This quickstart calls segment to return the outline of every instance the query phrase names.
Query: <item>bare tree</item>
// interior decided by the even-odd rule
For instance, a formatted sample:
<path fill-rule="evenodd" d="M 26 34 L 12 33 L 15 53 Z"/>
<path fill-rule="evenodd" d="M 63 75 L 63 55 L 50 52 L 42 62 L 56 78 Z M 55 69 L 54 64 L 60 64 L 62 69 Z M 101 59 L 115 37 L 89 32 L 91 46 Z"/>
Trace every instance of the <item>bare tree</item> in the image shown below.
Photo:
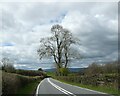
<path fill-rule="evenodd" d="M 44 57 L 49 56 L 53 56 L 56 66 L 57 69 L 63 68 L 67 68 L 68 67 L 68 63 L 70 60 L 70 59 L 72 56 L 73 55 L 71 49 L 71 45 L 74 44 L 74 45 L 78 44 L 79 40 L 74 38 L 73 37 L 72 33 L 67 29 L 63 28 L 62 26 L 57 24 L 58 25 L 53 25 L 51 29 L 52 36 L 51 37 L 43 38 L 40 40 L 40 46 L 38 50 L 37 51 L 40 58 L 41 60 Z M 77 53 L 79 53 L 78 51 Z M 74 56 L 75 58 L 75 55 Z"/>
<path fill-rule="evenodd" d="M 6 72 L 14 72 L 15 70 L 14 65 L 13 67 L 14 62 L 11 60 L 7 58 L 2 58 L 1 62 L 2 64 L 2 70 L 4 70 Z"/>

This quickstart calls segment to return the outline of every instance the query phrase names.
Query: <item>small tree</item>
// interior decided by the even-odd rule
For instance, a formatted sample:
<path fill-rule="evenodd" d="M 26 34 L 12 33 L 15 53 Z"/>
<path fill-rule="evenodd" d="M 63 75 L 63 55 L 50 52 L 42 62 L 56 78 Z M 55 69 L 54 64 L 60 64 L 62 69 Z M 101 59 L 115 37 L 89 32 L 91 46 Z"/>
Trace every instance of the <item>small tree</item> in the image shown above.
<path fill-rule="evenodd" d="M 118 62 L 110 62 L 112 63 L 105 64 L 103 70 L 104 68 L 104 73 L 118 73 Z"/>
<path fill-rule="evenodd" d="M 38 71 L 43 71 L 43 69 L 41 68 L 39 68 Z"/>
<path fill-rule="evenodd" d="M 6 72 L 15 72 L 15 67 L 14 69 L 13 63 L 10 59 L 6 58 L 4 58 L 1 60 L 2 66 L 2 70 L 4 70 Z"/>
<path fill-rule="evenodd" d="M 72 54 L 75 52 L 71 51 L 75 49 L 70 47 L 73 45 L 79 44 L 78 41 L 79 43 L 79 39 L 77 39 L 73 38 L 73 36 L 71 32 L 67 29 L 63 28 L 62 26 L 57 24 L 58 25 L 53 25 L 51 29 L 52 36 L 50 37 L 45 38 L 41 38 L 40 42 L 40 46 L 38 50 L 37 51 L 40 58 L 41 60 L 44 57 L 51 56 L 53 57 L 55 62 L 58 73 L 60 73 L 60 68 L 67 68 L 68 66 L 68 64 L 71 59 L 72 58 L 78 56 L 78 54 Z M 79 53 L 78 51 L 77 53 Z"/>
<path fill-rule="evenodd" d="M 93 75 L 97 75 L 103 73 L 103 69 L 101 65 L 94 63 L 92 63 L 92 64 L 87 67 L 89 68 L 87 68 L 85 73 L 87 74 L 85 75 L 91 75 L 89 76 Z"/>

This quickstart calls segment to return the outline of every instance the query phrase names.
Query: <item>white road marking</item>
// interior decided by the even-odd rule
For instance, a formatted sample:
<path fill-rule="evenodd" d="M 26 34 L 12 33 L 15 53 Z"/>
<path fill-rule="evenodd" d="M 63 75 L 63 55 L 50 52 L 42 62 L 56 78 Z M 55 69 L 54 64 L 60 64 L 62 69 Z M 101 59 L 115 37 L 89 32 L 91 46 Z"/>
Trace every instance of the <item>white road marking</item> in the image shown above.
<path fill-rule="evenodd" d="M 44 80 L 42 80 L 37 87 L 36 94 L 36 96 L 38 96 L 39 92 L 39 88 L 42 83 Z"/>
<path fill-rule="evenodd" d="M 47 81 L 54 87 L 65 94 L 71 96 L 76 96 L 76 95 L 64 89 L 50 81 L 49 77 L 48 79 L 47 77 Z M 54 80 L 60 83 L 61 83 L 72 86 L 78 88 L 86 90 L 91 91 L 102 94 L 108 94 L 106 93 L 100 92 L 88 89 L 76 86 L 72 85 L 62 82 L 61 82 L 57 80 L 53 79 Z M 41 81 L 37 87 L 36 94 L 36 96 L 38 96 L 39 92 L 39 90 L 40 86 L 45 79 Z M 113 96 L 115 95 L 110 95 L 110 94 L 108 95 Z"/>
<path fill-rule="evenodd" d="M 101 94 L 108 94 L 106 93 L 101 92 L 97 91 L 96 91 L 89 89 L 80 87 L 73 85 L 68 84 L 63 82 L 61 82 L 55 79 L 52 79 L 60 83 L 63 83 L 67 85 L 73 86 L 77 88 L 83 89 L 89 91 L 95 92 Z M 109 95 L 112 96 L 114 95 Z"/>
<path fill-rule="evenodd" d="M 49 78 L 47 78 L 48 82 L 54 87 L 65 94 L 70 96 L 73 95 L 71 96 L 76 96 L 76 95 L 66 90 L 55 84 L 51 82 Z"/>

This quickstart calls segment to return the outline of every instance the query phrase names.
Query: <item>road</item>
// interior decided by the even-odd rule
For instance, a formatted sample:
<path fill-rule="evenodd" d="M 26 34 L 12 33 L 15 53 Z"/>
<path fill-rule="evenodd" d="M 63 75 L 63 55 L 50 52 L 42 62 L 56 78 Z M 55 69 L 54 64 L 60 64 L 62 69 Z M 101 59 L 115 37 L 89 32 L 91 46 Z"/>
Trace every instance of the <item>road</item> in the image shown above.
<path fill-rule="evenodd" d="M 89 95 L 94 96 L 110 96 L 110 95 L 100 92 L 91 90 L 84 88 L 79 87 L 68 84 L 63 83 L 57 80 L 50 78 L 45 78 L 45 79 L 41 81 L 37 88 L 36 95 L 37 96 L 48 96 L 46 95 L 51 96 L 86 96 L 84 95 L 91 96 Z"/>

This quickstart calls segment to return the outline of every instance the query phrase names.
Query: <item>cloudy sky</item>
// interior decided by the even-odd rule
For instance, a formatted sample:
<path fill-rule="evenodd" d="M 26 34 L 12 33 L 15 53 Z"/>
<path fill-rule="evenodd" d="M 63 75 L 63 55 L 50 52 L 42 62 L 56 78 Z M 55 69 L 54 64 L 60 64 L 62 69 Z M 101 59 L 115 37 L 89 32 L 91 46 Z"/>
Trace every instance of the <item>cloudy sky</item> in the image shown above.
<path fill-rule="evenodd" d="M 64 28 L 68 28 L 73 34 L 75 36 L 81 40 L 81 46 L 77 47 L 79 51 L 84 58 L 80 60 L 75 61 L 71 63 L 70 67 L 86 67 L 93 62 L 104 63 L 104 62 L 113 61 L 117 60 L 118 56 L 118 3 L 114 3 L 104 2 L 100 3 L 86 2 L 79 2 L 75 3 L 67 2 L 42 2 L 36 3 L 2 3 L 0 9 L 0 17 L 2 22 L 0 25 L 0 38 L 0 44 L 1 42 L 0 48 L 1 52 L 0 54 L 2 54 L 0 58 L 4 57 L 8 57 L 9 58 L 15 62 L 14 66 L 17 68 L 28 69 L 38 69 L 39 67 L 44 68 L 50 68 L 54 67 L 52 59 L 47 59 L 39 60 L 39 58 L 36 51 L 37 50 L 39 46 L 39 42 L 40 38 L 50 36 L 50 29 L 52 25 L 57 24 L 61 24 Z"/>

